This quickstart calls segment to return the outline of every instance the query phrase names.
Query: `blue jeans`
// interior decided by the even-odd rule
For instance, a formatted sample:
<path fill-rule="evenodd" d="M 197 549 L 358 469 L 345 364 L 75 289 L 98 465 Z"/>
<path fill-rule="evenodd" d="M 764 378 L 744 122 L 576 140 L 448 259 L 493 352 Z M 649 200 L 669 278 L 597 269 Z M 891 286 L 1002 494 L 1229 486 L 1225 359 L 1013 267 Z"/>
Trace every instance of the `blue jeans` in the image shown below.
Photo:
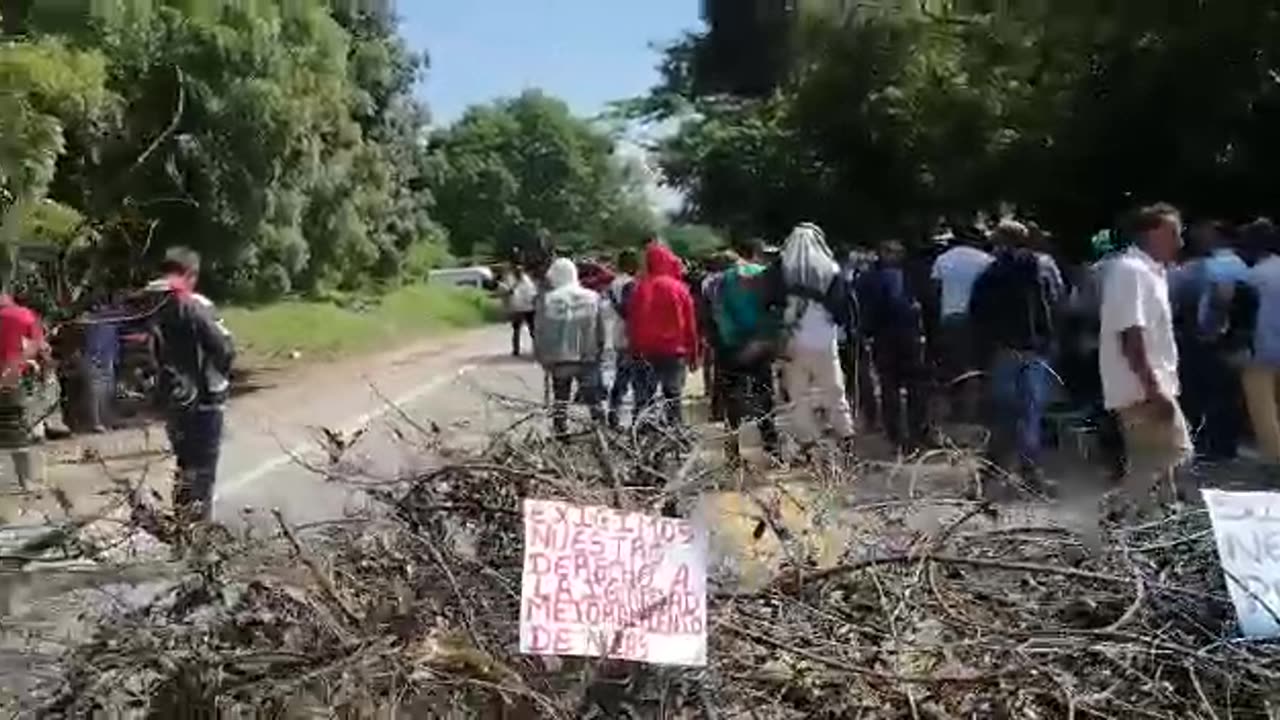
<path fill-rule="evenodd" d="M 111 426 L 114 421 L 114 407 L 116 396 L 116 367 L 112 361 L 91 361 L 85 363 L 84 368 L 87 384 L 85 396 L 85 421 L 91 430 Z"/>
<path fill-rule="evenodd" d="M 1055 379 L 1052 371 L 1043 356 L 1034 353 L 1001 351 L 997 356 L 993 365 L 990 380 L 991 402 L 991 447 L 993 459 L 1000 460 L 1016 449 L 1021 469 L 1038 468 L 1042 446 L 1042 424 Z"/>
<path fill-rule="evenodd" d="M 603 395 L 599 364 L 589 363 L 565 363 L 551 368 L 553 402 L 551 414 L 554 434 L 561 437 L 566 436 L 568 432 L 568 408 L 574 396 L 574 388 L 578 388 L 580 401 L 588 406 L 593 422 L 600 422 L 604 420 L 604 414 L 602 406 Z"/>
<path fill-rule="evenodd" d="M 174 492 L 174 505 L 181 515 L 185 515 L 190 519 L 210 519 L 223 431 L 223 408 L 215 406 L 202 406 L 190 409 L 172 411 L 169 416 L 166 429 L 178 468 L 178 476 Z"/>
<path fill-rule="evenodd" d="M 685 359 L 681 357 L 649 357 L 636 359 L 634 387 L 636 409 L 642 410 L 648 407 L 654 400 L 660 388 L 665 406 L 665 420 L 676 428 L 684 424 L 681 405 L 687 374 L 687 367 Z"/>
<path fill-rule="evenodd" d="M 638 377 L 637 362 L 628 351 L 623 350 L 618 352 L 616 357 L 614 379 L 609 391 L 608 401 L 610 422 L 616 424 L 621 407 L 628 392 L 635 393 Z"/>

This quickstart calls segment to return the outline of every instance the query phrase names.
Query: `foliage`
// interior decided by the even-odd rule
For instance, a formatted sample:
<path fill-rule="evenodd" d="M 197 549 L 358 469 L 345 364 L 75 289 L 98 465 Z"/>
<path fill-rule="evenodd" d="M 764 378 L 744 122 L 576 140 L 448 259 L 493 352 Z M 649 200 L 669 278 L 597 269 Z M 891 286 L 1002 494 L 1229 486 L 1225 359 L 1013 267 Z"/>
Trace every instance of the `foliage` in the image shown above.
<path fill-rule="evenodd" d="M 674 225 L 665 229 L 662 234 L 664 239 L 671 249 L 682 258 L 700 261 L 705 261 L 718 251 L 725 249 L 727 244 L 722 235 L 713 228 L 702 225 Z"/>
<path fill-rule="evenodd" d="M 459 257 L 485 255 L 509 259 L 538 239 L 549 239 L 566 249 L 578 250 L 635 243 L 656 229 L 657 222 L 637 184 L 633 169 L 614 155 L 614 139 L 584 120 L 573 117 L 565 103 L 532 90 L 516 98 L 472 108 L 457 123 L 432 137 L 433 156 L 439 169 L 438 214 L 449 232 L 452 253 Z"/>
<path fill-rule="evenodd" d="M 406 48 L 384 3 L 349 0 L 278 2 L 192 2 L 185 0 L 62 0 L 31 5 L 21 23 L 6 17 L 6 28 L 21 27 L 28 35 L 0 48 L 0 82 L 6 107 L 0 113 L 0 173 L 11 198 L 17 185 L 35 197 L 48 196 L 81 212 L 99 226 L 107 255 L 141 245 L 143 264 L 172 243 L 190 244 L 205 255 L 213 293 L 256 298 L 329 287 L 349 288 L 399 277 L 409 264 L 442 256 L 422 249 L 423 242 L 441 243 L 445 232 L 431 217 L 433 197 L 427 184 L 426 111 L 411 95 L 426 61 Z"/>
<path fill-rule="evenodd" d="M 477 326 L 496 317 L 497 309 L 489 297 L 478 291 L 419 284 L 405 286 L 380 296 L 340 296 L 318 300 L 288 300 L 258 307 L 228 307 L 222 313 L 251 367 L 263 361 L 278 361 L 298 353 L 303 361 L 331 359 L 393 347 L 444 330 Z"/>
<path fill-rule="evenodd" d="M 748 4 L 721 3 L 708 32 L 683 37 L 664 52 L 664 81 L 647 96 L 627 105 L 633 116 L 678 121 L 678 131 L 658 148 L 667 178 L 688 195 L 690 219 L 734 230 L 776 236 L 799 218 L 819 221 L 839 240 L 861 243 L 889 233 L 924 234 L 940 216 L 965 216 L 1006 202 L 1075 238 L 1111 223 L 1116 213 L 1134 202 L 1167 199 L 1200 213 L 1236 218 L 1276 210 L 1269 173 L 1280 158 L 1280 144 L 1271 130 L 1280 118 L 1280 15 L 1265 2 L 1219 3 L 1143 0 L 1121 4 L 1059 0 L 974 2 L 882 4 L 880 12 L 812 13 L 791 19 L 783 36 L 770 39 L 760 56 L 786 55 L 764 67 L 736 64 L 728 77 L 722 54 L 752 32 L 750 23 L 731 16 L 747 13 Z"/>

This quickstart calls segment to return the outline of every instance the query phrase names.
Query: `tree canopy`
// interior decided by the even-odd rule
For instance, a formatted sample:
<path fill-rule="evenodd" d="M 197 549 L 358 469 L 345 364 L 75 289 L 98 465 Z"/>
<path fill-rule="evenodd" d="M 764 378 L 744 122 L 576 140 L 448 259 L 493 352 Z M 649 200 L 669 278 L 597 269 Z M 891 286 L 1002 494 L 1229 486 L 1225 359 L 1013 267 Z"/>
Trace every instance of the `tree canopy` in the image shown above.
<path fill-rule="evenodd" d="M 452 258 L 500 259 L 538 237 L 580 250 L 636 241 L 659 226 L 632 166 L 615 152 L 615 135 L 573 115 L 562 102 L 535 92 L 473 108 L 451 127 L 432 129 L 427 109 L 413 94 L 428 67 L 427 56 L 411 51 L 400 36 L 389 0 L 258 0 L 246 3 L 191 0 L 10 0 L 0 6 L 5 34 L 0 40 L 0 210 L 5 244 L 42 242 L 66 252 L 76 248 L 81 271 L 106 284 L 134 283 L 166 246 L 187 244 L 204 255 L 211 294 L 263 300 L 289 293 L 352 289 L 414 277 Z"/>
<path fill-rule="evenodd" d="M 1271 130 L 1280 118 L 1280 15 L 1268 2 L 1209 3 L 1192 0 L 1138 0 L 1122 3 L 1045 0 L 849 4 L 795 1 L 783 33 L 764 34 L 752 24 L 751 3 L 716 3 L 708 29 L 674 42 L 663 54 L 663 83 L 629 107 L 633 116 L 677 121 L 679 130 L 657 147 L 667 178 L 687 195 L 689 219 L 746 232 L 776 236 L 799 218 L 816 220 L 844 242 L 870 241 L 889 234 L 925 233 L 939 217 L 962 216 L 1008 204 L 1073 238 L 1110 224 L 1117 212 L 1137 202 L 1166 198 L 1195 213 L 1233 218 L 1275 211 L 1269 172 L 1280 158 L 1280 142 Z M 768 44 L 757 51 L 769 63 L 733 64 L 733 51 L 751 37 Z"/>
<path fill-rule="evenodd" d="M 533 90 L 517 97 L 470 109 L 458 122 L 432 136 L 431 145 L 441 170 L 437 192 L 441 219 L 450 229 L 450 248 L 456 256 L 483 254 L 510 257 L 526 244 L 541 237 L 574 249 L 637 243 L 656 229 L 657 222 L 629 165 L 615 155 L 615 139 L 585 120 L 574 117 L 563 102 Z"/>

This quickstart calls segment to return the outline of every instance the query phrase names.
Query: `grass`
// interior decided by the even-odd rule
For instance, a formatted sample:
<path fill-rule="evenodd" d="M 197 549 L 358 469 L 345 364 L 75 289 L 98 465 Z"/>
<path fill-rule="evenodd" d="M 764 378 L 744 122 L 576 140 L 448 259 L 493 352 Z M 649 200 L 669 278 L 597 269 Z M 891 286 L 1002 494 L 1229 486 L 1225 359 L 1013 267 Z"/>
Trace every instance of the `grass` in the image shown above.
<path fill-rule="evenodd" d="M 293 357 L 295 351 L 301 361 L 327 360 L 392 349 L 435 334 L 482 325 L 497 319 L 497 304 L 481 291 L 426 285 L 414 285 L 401 288 L 378 298 L 363 298 L 346 302 L 307 300 L 288 300 L 258 307 L 229 307 L 222 310 L 222 316 L 235 337 L 238 350 L 249 365 Z"/>

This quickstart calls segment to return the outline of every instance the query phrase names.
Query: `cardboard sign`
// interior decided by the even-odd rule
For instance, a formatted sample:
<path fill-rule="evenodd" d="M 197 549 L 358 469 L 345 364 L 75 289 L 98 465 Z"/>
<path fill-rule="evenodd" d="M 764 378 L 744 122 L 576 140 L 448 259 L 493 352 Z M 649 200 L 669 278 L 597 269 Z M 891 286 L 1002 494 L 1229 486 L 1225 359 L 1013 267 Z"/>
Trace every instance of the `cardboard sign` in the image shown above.
<path fill-rule="evenodd" d="M 1242 634 L 1254 637 L 1271 637 L 1280 635 L 1280 493 L 1260 492 L 1231 492 L 1205 489 L 1202 493 L 1208 508 L 1229 593 L 1235 607 Z"/>
<path fill-rule="evenodd" d="M 685 520 L 629 513 L 605 507 L 571 505 L 563 502 L 526 499 L 524 503 L 525 541 L 520 628 L 520 651 L 527 654 L 607 657 L 658 664 L 701 666 L 706 665 L 706 536 Z"/>

